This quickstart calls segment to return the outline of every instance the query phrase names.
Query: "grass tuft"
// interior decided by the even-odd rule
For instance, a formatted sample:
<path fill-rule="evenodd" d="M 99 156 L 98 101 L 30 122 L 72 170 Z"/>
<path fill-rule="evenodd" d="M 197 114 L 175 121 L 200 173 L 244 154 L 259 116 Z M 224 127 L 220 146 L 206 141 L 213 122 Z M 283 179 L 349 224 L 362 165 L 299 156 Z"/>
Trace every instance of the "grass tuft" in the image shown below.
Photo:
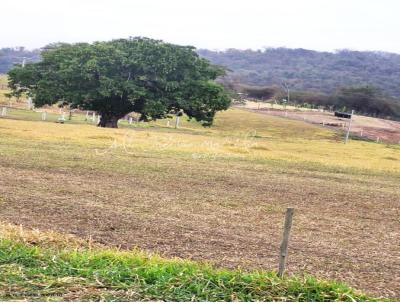
<path fill-rule="evenodd" d="M 66 299 L 73 296 L 79 300 L 110 301 L 126 301 L 133 299 L 152 301 L 158 300 L 167 301 L 347 301 L 385 301 L 372 298 L 355 291 L 342 284 L 330 281 L 321 281 L 311 277 L 296 277 L 280 279 L 273 273 L 260 272 L 246 273 L 236 270 L 223 270 L 215 269 L 207 265 L 178 259 L 167 260 L 155 255 L 148 255 L 141 252 L 124 252 L 116 250 L 99 248 L 89 249 L 85 247 L 78 251 L 64 248 L 44 248 L 38 245 L 34 246 L 22 240 L 18 241 L 3 238 L 0 242 L 0 299 L 10 299 L 40 297 L 62 297 Z"/>

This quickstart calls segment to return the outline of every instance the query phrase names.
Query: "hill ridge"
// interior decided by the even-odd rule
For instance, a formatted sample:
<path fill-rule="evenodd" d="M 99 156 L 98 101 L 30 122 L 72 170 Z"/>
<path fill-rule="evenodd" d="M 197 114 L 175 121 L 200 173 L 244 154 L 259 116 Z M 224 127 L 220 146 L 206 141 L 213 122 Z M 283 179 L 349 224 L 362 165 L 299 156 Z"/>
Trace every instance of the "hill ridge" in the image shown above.
<path fill-rule="evenodd" d="M 342 87 L 371 85 L 381 89 L 389 96 L 400 97 L 400 54 L 375 51 L 362 51 L 342 50 L 335 52 L 323 52 L 301 48 L 295 49 L 283 48 L 267 48 L 263 50 L 250 50 L 228 49 L 224 51 L 214 51 L 203 49 L 197 50 L 200 55 L 215 64 L 226 66 L 230 71 L 227 76 L 228 80 L 253 85 L 279 85 L 283 82 L 289 82 L 293 90 L 310 91 L 315 91 L 331 93 Z"/>

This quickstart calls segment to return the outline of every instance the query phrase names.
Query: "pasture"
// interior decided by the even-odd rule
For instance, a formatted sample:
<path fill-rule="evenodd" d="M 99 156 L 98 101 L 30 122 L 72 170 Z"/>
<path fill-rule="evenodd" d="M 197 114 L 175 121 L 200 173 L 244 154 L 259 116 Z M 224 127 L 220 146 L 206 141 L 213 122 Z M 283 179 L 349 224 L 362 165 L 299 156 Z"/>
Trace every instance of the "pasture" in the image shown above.
<path fill-rule="evenodd" d="M 373 295 L 400 299 L 400 189 L 400 146 L 354 140 L 344 146 L 340 134 L 311 124 L 237 109 L 231 109 L 218 114 L 213 128 L 203 128 L 195 122 L 182 122 L 181 128 L 166 127 L 166 120 L 129 125 L 125 120 L 120 129 L 100 129 L 83 121 L 63 124 L 11 118 L 0 118 L 0 221 L 37 229 L 75 235 L 108 246 L 129 249 L 136 247 L 166 256 L 205 261 L 224 268 L 276 270 L 284 211 L 289 205 L 296 209 L 289 251 L 288 270 L 291 275 L 311 274 L 319 278 L 339 280 Z"/>
<path fill-rule="evenodd" d="M 277 104 L 273 104 L 247 101 L 245 104 L 239 106 L 250 110 L 255 110 L 260 113 L 270 115 L 305 121 L 309 123 L 327 126 L 338 131 L 344 131 L 347 129 L 348 121 L 347 119 L 338 118 L 334 116 L 333 112 L 322 111 L 320 110 L 289 106 L 284 107 Z M 371 117 L 355 114 L 352 121 L 351 134 L 355 137 L 394 144 L 400 143 L 400 122 L 392 120 Z"/>

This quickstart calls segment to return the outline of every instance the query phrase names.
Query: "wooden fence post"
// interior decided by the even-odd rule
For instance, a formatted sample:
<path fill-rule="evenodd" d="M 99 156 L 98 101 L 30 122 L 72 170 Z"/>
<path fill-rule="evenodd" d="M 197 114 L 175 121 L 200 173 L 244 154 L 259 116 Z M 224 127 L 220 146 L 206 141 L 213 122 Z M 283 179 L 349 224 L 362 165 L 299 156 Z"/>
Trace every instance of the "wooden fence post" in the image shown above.
<path fill-rule="evenodd" d="M 283 237 L 282 242 L 280 248 L 280 254 L 278 277 L 282 278 L 284 274 L 286 264 L 288 249 L 288 245 L 290 232 L 292 225 L 292 220 L 294 212 L 294 208 L 287 208 L 285 216 L 285 221 L 284 226 Z"/>
<path fill-rule="evenodd" d="M 347 144 L 349 137 L 349 136 L 351 129 L 354 112 L 354 109 L 353 111 L 352 109 L 350 119 L 348 125 L 348 127 L 345 138 L 345 144 Z"/>

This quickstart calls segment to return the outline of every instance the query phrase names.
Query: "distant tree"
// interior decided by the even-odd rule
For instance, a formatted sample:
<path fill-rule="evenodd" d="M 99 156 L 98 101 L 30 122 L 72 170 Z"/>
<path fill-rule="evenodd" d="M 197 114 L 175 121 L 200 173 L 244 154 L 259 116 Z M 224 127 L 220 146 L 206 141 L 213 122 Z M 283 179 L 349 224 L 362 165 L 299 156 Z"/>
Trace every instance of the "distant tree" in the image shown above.
<path fill-rule="evenodd" d="M 291 86 L 289 82 L 285 81 L 282 82 L 282 87 L 284 90 L 287 96 L 287 103 L 290 103 L 291 99 L 290 98 Z"/>
<path fill-rule="evenodd" d="M 254 98 L 260 100 L 266 100 L 270 99 L 275 95 L 277 91 L 275 87 L 261 86 L 257 86 L 241 85 L 237 87 L 239 91 L 244 93 L 251 98 Z"/>
<path fill-rule="evenodd" d="M 296 91 L 292 91 L 291 94 L 291 103 L 294 104 L 306 104 L 310 107 L 311 105 L 322 106 L 327 106 L 329 105 L 331 100 L 329 96 L 325 94 L 321 93 L 312 92 Z M 286 98 L 286 94 L 287 93 L 283 92 L 279 94 L 277 94 L 277 98 L 279 99 Z"/>
<path fill-rule="evenodd" d="M 353 109 L 357 112 L 379 117 L 388 117 L 390 116 L 400 118 L 400 105 L 399 103 L 384 95 L 381 90 L 370 86 L 363 86 L 361 87 L 352 87 L 340 89 L 336 94 L 331 97 L 331 102 L 335 107 L 337 109 Z"/>
<path fill-rule="evenodd" d="M 192 47 L 175 45 L 156 40 L 140 38 L 121 39 L 105 42 L 51 45 L 41 52 L 42 61 L 35 63 L 29 63 L 24 67 L 18 66 L 9 71 L 9 85 L 15 94 L 26 91 L 32 96 L 36 107 L 61 102 L 73 108 L 96 111 L 102 116 L 98 126 L 116 128 L 118 120 L 130 112 L 138 112 L 141 116 L 141 120 L 155 119 L 164 117 L 171 113 L 183 112 L 206 125 L 211 125 L 216 111 L 228 109 L 230 101 L 221 85 L 213 81 L 224 73 L 222 69 L 212 65 L 205 59 L 200 58 Z"/>

